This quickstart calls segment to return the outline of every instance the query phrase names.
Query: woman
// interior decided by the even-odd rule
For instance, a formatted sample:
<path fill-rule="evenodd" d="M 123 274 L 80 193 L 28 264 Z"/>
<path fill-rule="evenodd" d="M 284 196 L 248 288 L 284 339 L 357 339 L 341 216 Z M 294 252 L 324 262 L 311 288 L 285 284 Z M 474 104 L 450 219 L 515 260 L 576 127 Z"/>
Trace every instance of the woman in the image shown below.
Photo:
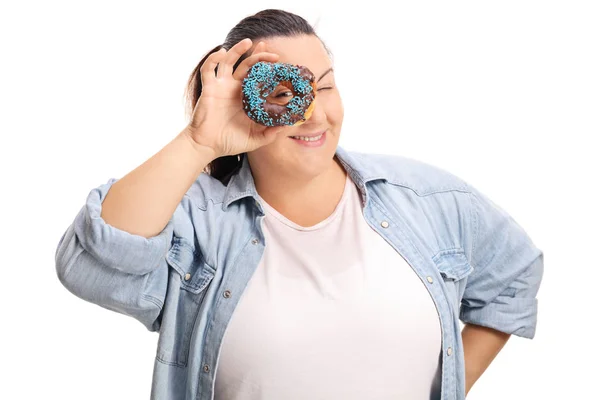
<path fill-rule="evenodd" d="M 509 215 L 465 181 L 439 168 L 405 157 L 348 152 L 338 145 L 344 113 L 329 53 L 308 23 L 302 17 L 279 10 L 265 10 L 241 21 L 230 31 L 224 44 L 215 48 L 201 61 L 190 78 L 191 112 L 190 124 L 154 156 L 119 180 L 112 179 L 91 191 L 83 208 L 61 239 L 56 254 L 57 273 L 62 283 L 77 296 L 106 308 L 131 316 L 159 334 L 152 388 L 153 399 L 462 399 L 512 334 L 532 339 L 535 333 L 538 291 L 543 271 L 543 254 Z M 241 109 L 241 80 L 257 61 L 282 62 L 307 66 L 318 78 L 314 112 L 302 126 L 266 127 L 252 122 Z M 276 96 L 290 97 L 284 89 Z M 467 325 L 461 333 L 459 319 Z"/>

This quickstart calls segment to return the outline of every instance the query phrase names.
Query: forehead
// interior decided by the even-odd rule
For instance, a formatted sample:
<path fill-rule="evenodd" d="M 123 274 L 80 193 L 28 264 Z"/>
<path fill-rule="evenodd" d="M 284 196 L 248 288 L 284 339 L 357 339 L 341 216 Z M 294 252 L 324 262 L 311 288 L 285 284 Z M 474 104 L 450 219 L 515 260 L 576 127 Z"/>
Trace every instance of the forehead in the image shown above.
<path fill-rule="evenodd" d="M 302 35 L 302 36 L 274 38 L 264 39 L 266 47 L 265 51 L 275 53 L 279 55 L 279 62 L 307 66 L 317 77 L 331 67 L 331 60 L 319 38 L 312 35 Z"/>

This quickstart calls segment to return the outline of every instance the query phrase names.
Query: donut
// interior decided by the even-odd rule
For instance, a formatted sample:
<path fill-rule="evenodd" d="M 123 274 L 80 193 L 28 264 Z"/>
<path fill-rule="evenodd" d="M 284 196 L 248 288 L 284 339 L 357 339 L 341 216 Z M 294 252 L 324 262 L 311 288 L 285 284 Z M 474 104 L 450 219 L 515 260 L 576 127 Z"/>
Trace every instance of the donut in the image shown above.
<path fill-rule="evenodd" d="M 316 87 L 315 76 L 307 67 L 283 63 L 257 62 L 250 69 L 242 84 L 242 100 L 243 108 L 249 118 L 257 123 L 267 126 L 300 125 L 310 117 L 314 108 L 314 101 L 316 93 Z M 292 99 L 280 98 L 271 95 L 280 87 L 286 88 L 293 93 Z"/>

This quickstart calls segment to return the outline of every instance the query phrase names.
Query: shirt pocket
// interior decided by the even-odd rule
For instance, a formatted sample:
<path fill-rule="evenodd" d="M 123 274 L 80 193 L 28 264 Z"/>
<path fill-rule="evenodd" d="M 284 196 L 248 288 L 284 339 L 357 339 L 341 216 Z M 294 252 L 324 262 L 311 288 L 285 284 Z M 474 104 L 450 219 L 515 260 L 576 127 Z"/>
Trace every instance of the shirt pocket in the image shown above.
<path fill-rule="evenodd" d="M 166 364 L 181 367 L 187 367 L 191 339 L 198 314 L 208 288 L 215 274 L 215 269 L 204 261 L 199 251 L 195 250 L 186 239 L 175 237 L 173 244 L 166 256 L 167 263 L 170 267 L 168 288 L 162 315 L 160 334 L 158 342 L 156 360 Z"/>
<path fill-rule="evenodd" d="M 462 248 L 442 250 L 433 256 L 433 260 L 444 282 L 445 290 L 447 298 L 454 311 L 455 315 L 459 316 L 459 310 L 460 302 L 464 293 L 468 276 L 472 273 L 474 269 L 467 258 Z"/>

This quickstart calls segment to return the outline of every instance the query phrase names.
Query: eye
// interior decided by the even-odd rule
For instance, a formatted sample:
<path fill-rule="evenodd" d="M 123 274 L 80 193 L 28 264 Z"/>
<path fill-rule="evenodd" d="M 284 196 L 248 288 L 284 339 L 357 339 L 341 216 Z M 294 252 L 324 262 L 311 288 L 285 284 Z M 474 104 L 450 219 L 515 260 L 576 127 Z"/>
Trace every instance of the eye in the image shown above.
<path fill-rule="evenodd" d="M 278 98 L 284 97 L 288 97 L 293 95 L 291 91 L 285 91 L 283 92 L 282 92 L 276 95 L 275 97 Z"/>
<path fill-rule="evenodd" d="M 323 88 L 318 88 L 317 91 L 332 89 L 334 88 L 332 87 L 321 87 Z"/>

